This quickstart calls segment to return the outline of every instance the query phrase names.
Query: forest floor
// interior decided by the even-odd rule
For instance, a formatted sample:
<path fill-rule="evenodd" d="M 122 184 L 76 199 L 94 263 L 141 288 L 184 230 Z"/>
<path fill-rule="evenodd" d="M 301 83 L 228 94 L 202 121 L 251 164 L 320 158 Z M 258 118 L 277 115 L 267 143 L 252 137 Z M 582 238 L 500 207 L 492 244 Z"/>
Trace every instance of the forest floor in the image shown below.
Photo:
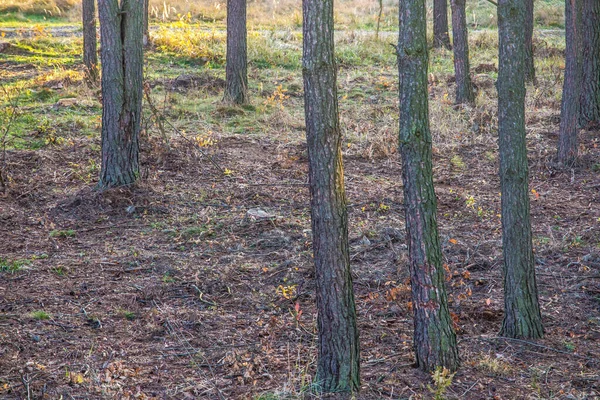
<path fill-rule="evenodd" d="M 135 187 L 98 192 L 95 187 L 100 161 L 100 90 L 84 85 L 79 57 L 80 39 L 48 37 L 41 32 L 39 37 L 10 39 L 0 54 L 4 121 L 10 118 L 6 101 L 12 97 L 20 114 L 8 133 L 5 171 L 10 179 L 0 198 L 0 398 L 132 398 L 288 399 L 317 397 L 309 393 L 316 362 L 316 320 L 300 60 L 301 41 L 293 33 L 250 34 L 250 107 L 232 107 L 222 104 L 223 76 L 222 55 L 195 54 L 178 49 L 180 38 L 156 37 L 155 47 L 147 52 L 147 90 L 157 113 L 146 103 L 141 158 L 142 178 Z M 502 268 L 495 81 L 497 38 L 491 32 L 475 32 L 471 39 L 472 66 L 478 93 L 475 107 L 454 107 L 451 52 L 432 50 L 430 68 L 430 105 L 439 224 L 452 315 L 458 334 L 462 365 L 456 376 L 436 379 L 413 368 L 412 319 L 408 280 L 400 162 L 397 152 L 397 70 L 390 41 L 360 38 L 350 32 L 338 36 L 340 113 L 343 130 L 352 265 L 360 328 L 362 389 L 357 398 L 588 399 L 600 397 L 600 131 L 581 131 L 580 162 L 569 170 L 558 170 L 553 162 L 560 116 L 564 39 L 536 37 L 537 85 L 528 87 L 527 118 L 532 216 L 538 285 L 546 336 L 535 342 L 498 338 L 503 313 Z M 222 38 L 215 38 L 208 45 L 222 51 Z"/>

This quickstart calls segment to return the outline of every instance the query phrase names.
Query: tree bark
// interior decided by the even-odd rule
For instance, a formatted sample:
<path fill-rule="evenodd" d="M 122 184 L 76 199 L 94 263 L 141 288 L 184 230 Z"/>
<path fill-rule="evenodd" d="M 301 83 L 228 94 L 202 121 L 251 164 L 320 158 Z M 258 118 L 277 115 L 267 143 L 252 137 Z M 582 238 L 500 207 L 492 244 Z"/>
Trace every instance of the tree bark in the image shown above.
<path fill-rule="evenodd" d="M 433 183 L 432 160 L 432 144 L 429 125 L 427 75 L 428 63 L 428 54 L 426 36 L 426 15 L 425 0 L 400 1 L 400 25 L 398 49 L 398 65 L 400 80 L 399 92 L 400 100 L 400 128 L 399 145 L 402 158 L 402 171 L 404 186 L 404 198 L 414 317 L 414 341 L 417 363 L 422 370 L 431 371 L 440 366 L 453 371 L 459 367 L 459 359 L 455 334 L 453 330 L 444 283 L 444 273 L 436 220 L 437 204 Z"/>
<path fill-rule="evenodd" d="M 98 0 L 101 34 L 102 80 L 102 102 L 103 106 L 102 125 L 102 163 L 99 186 L 101 188 L 115 187 L 134 183 L 139 174 L 139 135 L 141 128 L 142 89 L 143 79 L 143 0 L 123 0 L 120 7 L 117 0 Z"/>
<path fill-rule="evenodd" d="M 582 0 L 565 0 L 565 9 L 566 47 L 566 57 L 562 98 L 561 107 L 561 116 L 558 147 L 558 162 L 564 165 L 570 165 L 574 163 L 577 157 L 578 151 L 578 142 L 577 138 L 579 129 L 580 99 L 582 81 L 581 44 L 581 40 L 582 36 L 581 31 L 581 10 Z"/>
<path fill-rule="evenodd" d="M 143 45 L 147 47 L 150 43 L 149 28 L 149 0 L 144 0 L 143 21 Z"/>
<path fill-rule="evenodd" d="M 333 0 L 303 0 L 303 67 L 305 114 L 308 149 L 314 260 L 316 268 L 319 348 L 315 385 L 317 391 L 326 393 L 339 392 L 356 392 L 360 389 L 359 366 L 359 340 L 356 319 L 356 313 L 349 258 L 347 217 L 341 149 L 341 133 L 339 124 L 333 30 Z"/>
<path fill-rule="evenodd" d="M 583 0 L 583 17 L 582 21 L 583 51 L 583 58 L 582 62 L 583 66 L 581 92 L 580 126 L 584 127 L 590 125 L 600 126 L 600 0 Z"/>
<path fill-rule="evenodd" d="M 531 83 L 535 83 L 535 68 L 533 48 L 533 40 L 534 18 L 534 0 L 524 0 L 526 6 L 525 25 L 525 72 L 525 81 Z"/>
<path fill-rule="evenodd" d="M 433 21 L 434 39 L 434 47 L 439 48 L 444 47 L 449 50 L 451 49 L 451 46 L 449 37 L 447 4 L 447 0 L 433 0 L 433 13 L 434 17 Z"/>
<path fill-rule="evenodd" d="M 95 84 L 98 78 L 98 59 L 97 54 L 96 21 L 94 0 L 82 0 L 83 42 L 83 58 L 84 62 L 86 79 L 89 84 Z"/>
<path fill-rule="evenodd" d="M 528 168 L 525 125 L 525 90 L 524 71 L 525 33 L 523 27 L 525 16 L 525 4 L 520 0 L 500 0 L 498 6 L 499 48 L 498 103 L 500 171 L 504 269 L 505 313 L 500 335 L 514 338 L 539 338 L 543 336 L 543 331 L 536 284 L 529 203 L 528 176 Z"/>
<path fill-rule="evenodd" d="M 247 40 L 246 17 L 246 0 L 227 0 L 227 41 L 226 64 L 226 78 L 225 101 L 235 104 L 244 104 L 248 101 L 247 96 Z"/>
<path fill-rule="evenodd" d="M 454 60 L 456 87 L 456 98 L 455 100 L 457 104 L 474 103 L 474 96 L 470 74 L 469 52 L 468 41 L 468 31 L 466 21 L 466 0 L 451 0 L 452 16 L 453 42 Z"/>

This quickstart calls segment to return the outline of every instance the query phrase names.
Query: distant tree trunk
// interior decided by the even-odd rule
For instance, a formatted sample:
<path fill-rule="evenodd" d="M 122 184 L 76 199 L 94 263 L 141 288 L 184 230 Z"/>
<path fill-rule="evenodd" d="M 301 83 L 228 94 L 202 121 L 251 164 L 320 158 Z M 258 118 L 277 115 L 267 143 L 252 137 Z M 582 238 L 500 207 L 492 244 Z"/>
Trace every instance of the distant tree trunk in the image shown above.
<path fill-rule="evenodd" d="M 470 74 L 468 38 L 468 32 L 466 22 L 466 0 L 451 0 L 452 16 L 453 40 L 454 60 L 456 83 L 456 104 L 474 103 L 474 96 Z"/>
<path fill-rule="evenodd" d="M 524 0 L 526 7 L 525 26 L 525 81 L 528 82 L 535 83 L 535 68 L 533 48 L 533 39 L 534 17 L 534 0 Z"/>
<path fill-rule="evenodd" d="M 246 0 L 227 0 L 227 41 L 226 64 L 226 78 L 225 101 L 235 104 L 243 104 L 247 102 L 247 41 L 246 16 Z"/>
<path fill-rule="evenodd" d="M 400 24 L 398 49 L 398 65 L 400 80 L 399 92 L 400 100 L 400 129 L 399 144 L 402 161 L 405 212 L 414 316 L 414 341 L 417 363 L 422 370 L 431 371 L 439 367 L 444 367 L 454 371 L 460 366 L 456 340 L 448 307 L 444 281 L 444 273 L 436 220 L 437 204 L 433 183 L 432 162 L 432 145 L 429 125 L 427 76 L 428 62 L 428 54 L 426 34 L 426 15 L 425 0 L 400 1 Z"/>
<path fill-rule="evenodd" d="M 433 15 L 434 45 L 435 48 L 439 48 L 444 47 L 447 49 L 451 49 L 448 28 L 448 23 L 447 0 L 433 0 Z"/>
<path fill-rule="evenodd" d="M 380 25 L 383 13 L 383 0 L 378 0 L 379 9 L 378 12 L 376 27 L 376 37 L 377 41 L 379 39 Z"/>
<path fill-rule="evenodd" d="M 103 105 L 102 126 L 102 163 L 99 188 L 115 187 L 134 183 L 139 174 L 139 145 L 138 140 L 141 127 L 142 86 L 143 76 L 143 0 L 123 0 L 120 8 L 118 0 L 98 0 L 101 34 L 102 78 L 102 101 Z"/>
<path fill-rule="evenodd" d="M 144 0 L 144 4 L 143 17 L 144 15 L 143 24 L 143 45 L 146 46 L 150 44 L 149 27 L 149 0 Z"/>
<path fill-rule="evenodd" d="M 82 3 L 83 41 L 83 57 L 85 69 L 86 80 L 91 84 L 97 83 L 98 75 L 98 62 L 97 51 L 96 24 L 95 7 L 94 0 L 83 0 Z"/>
<path fill-rule="evenodd" d="M 333 0 L 303 0 L 303 68 L 305 115 L 308 149 L 314 260 L 316 268 L 319 349 L 315 384 L 318 391 L 326 393 L 337 392 L 356 392 L 360 388 L 359 365 L 359 341 L 349 256 L 346 203 L 341 148 L 341 133 L 339 124 L 333 30 Z"/>
<path fill-rule="evenodd" d="M 582 0 L 565 0 L 565 9 L 566 47 L 566 57 L 562 98 L 561 107 L 561 116 L 558 147 L 558 162 L 564 165 L 570 165 L 576 160 L 578 152 L 578 141 L 577 139 L 579 128 L 580 100 L 582 71 L 581 56 L 581 10 Z"/>
<path fill-rule="evenodd" d="M 537 291 L 532 243 L 528 182 L 528 168 L 525 125 L 525 92 L 524 71 L 525 33 L 523 27 L 526 9 L 522 0 L 500 0 L 498 6 L 499 47 L 498 106 L 500 169 L 504 267 L 505 313 L 501 335 L 514 338 L 539 338 L 543 336 L 543 329 Z"/>
<path fill-rule="evenodd" d="M 580 120 L 580 126 L 595 125 L 600 125 L 600 0 L 583 0 L 583 18 L 582 22 L 583 50 L 583 58 L 582 62 L 583 66 Z"/>

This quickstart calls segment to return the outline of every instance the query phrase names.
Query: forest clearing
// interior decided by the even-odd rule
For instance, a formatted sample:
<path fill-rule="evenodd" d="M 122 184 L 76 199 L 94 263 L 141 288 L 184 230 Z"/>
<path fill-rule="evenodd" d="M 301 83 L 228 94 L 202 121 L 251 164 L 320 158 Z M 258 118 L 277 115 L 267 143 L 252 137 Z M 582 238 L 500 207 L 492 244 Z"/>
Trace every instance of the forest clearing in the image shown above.
<path fill-rule="evenodd" d="M 304 100 L 301 2 L 248 2 L 247 104 L 237 105 L 223 101 L 226 85 L 226 4 L 200 1 L 196 4 L 150 4 L 150 43 L 144 50 L 144 100 L 139 141 L 139 175 L 134 185 L 97 189 L 102 167 L 102 92 L 100 84 L 88 85 L 82 58 L 80 8 L 72 3 L 57 4 L 60 14 L 29 0 L 16 10 L 11 2 L 0 0 L 0 300 L 0 399 L 295 399 L 328 398 L 311 390 L 317 367 L 318 340 L 315 271 Z M 537 0 L 534 35 L 535 83 L 526 84 L 525 115 L 533 250 L 544 336 L 536 340 L 500 336 L 504 314 L 503 259 L 498 140 L 498 36 L 494 6 L 485 1 L 467 1 L 471 74 L 475 99 L 472 104 L 455 105 L 456 80 L 451 49 L 430 47 L 427 78 L 437 222 L 448 304 L 461 362 L 455 373 L 442 368 L 430 373 L 416 368 L 413 341 L 413 313 L 399 137 L 398 4 L 386 1 L 377 25 L 378 2 L 340 0 L 335 3 L 335 57 L 348 224 L 348 246 L 360 344 L 360 391 L 352 396 L 359 399 L 589 399 L 600 397 L 600 128 L 592 124 L 580 130 L 577 161 L 566 168 L 556 163 L 565 65 L 564 2 Z"/>

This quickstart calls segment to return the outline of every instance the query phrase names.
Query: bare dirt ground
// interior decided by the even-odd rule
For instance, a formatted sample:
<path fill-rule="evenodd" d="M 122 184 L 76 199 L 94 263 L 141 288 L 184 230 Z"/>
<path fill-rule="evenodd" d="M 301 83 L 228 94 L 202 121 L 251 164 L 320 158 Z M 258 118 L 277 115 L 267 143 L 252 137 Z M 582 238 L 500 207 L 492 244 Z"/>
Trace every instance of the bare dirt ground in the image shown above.
<path fill-rule="evenodd" d="M 0 392 L 3 398 L 26 398 L 27 391 L 48 398 L 250 398 L 266 393 L 299 394 L 315 370 L 315 314 L 309 226 L 308 192 L 303 184 L 307 169 L 304 145 L 234 135 L 222 138 L 210 151 L 215 159 L 233 167 L 238 174 L 229 178 L 215 172 L 214 166 L 181 142 L 169 153 L 144 151 L 144 178 L 136 188 L 97 192 L 83 185 L 64 167 L 96 156 L 83 146 L 9 154 L 13 170 L 19 171 L 9 192 L 0 199 L 0 252 L 6 259 L 31 259 L 20 272 L 0 274 Z M 474 185 L 490 193 L 487 209 L 499 213 L 498 183 L 494 171 L 477 169 L 478 149 L 464 149 L 464 156 L 475 164 L 457 180 L 450 171 L 436 170 L 441 233 L 448 272 L 448 282 L 463 364 L 445 395 L 449 398 L 594 398 L 599 395 L 600 283 L 599 179 L 597 173 L 584 166 L 565 172 L 555 172 L 542 160 L 532 159 L 532 212 L 536 237 L 548 238 L 537 244 L 537 271 L 547 337 L 533 344 L 496 338 L 502 316 L 501 246 L 498 218 L 482 219 L 456 196 L 462 188 Z M 361 335 L 363 389 L 359 398 L 431 398 L 429 377 L 412 368 L 411 332 L 412 327 L 407 280 L 399 164 L 395 157 L 375 162 L 351 156 L 346 162 L 353 266 Z M 595 147 L 598 132 L 585 132 L 583 143 Z M 259 220 L 247 214 L 256 207 L 271 215 Z M 558 248 L 563 241 L 554 231 L 571 235 L 566 248 Z M 35 310 L 44 310 L 49 318 L 34 318 Z M 585 243 L 596 244 L 593 253 Z"/>

